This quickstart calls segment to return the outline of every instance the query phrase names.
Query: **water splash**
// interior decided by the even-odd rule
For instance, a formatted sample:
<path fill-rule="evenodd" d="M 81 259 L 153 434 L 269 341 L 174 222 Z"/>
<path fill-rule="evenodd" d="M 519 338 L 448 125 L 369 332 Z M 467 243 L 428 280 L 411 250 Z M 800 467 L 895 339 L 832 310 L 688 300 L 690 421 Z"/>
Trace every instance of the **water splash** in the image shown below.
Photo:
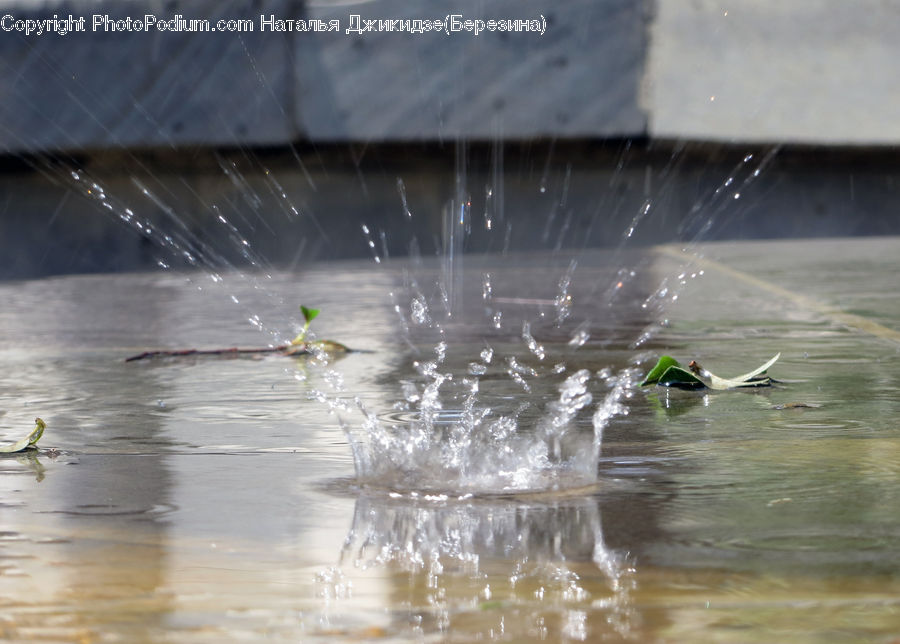
<path fill-rule="evenodd" d="M 516 504 L 437 495 L 418 495 L 413 498 L 375 497 L 363 494 L 357 499 L 353 521 L 341 553 L 339 565 L 361 571 L 388 566 L 408 576 L 408 586 L 422 588 L 419 601 L 407 607 L 413 632 L 424 634 L 414 626 L 427 617 L 433 631 L 481 639 L 483 624 L 470 623 L 469 610 L 491 611 L 517 618 L 504 627 L 505 635 L 494 631 L 494 639 L 522 638 L 529 632 L 546 637 L 550 634 L 546 617 L 555 620 L 568 638 L 583 642 L 601 634 L 585 620 L 588 611 L 606 615 L 603 633 L 620 638 L 629 638 L 635 625 L 632 598 L 635 588 L 635 571 L 628 557 L 606 546 L 598 503 L 588 498 L 549 503 L 538 501 Z M 339 567 L 324 570 L 316 580 L 321 584 L 321 596 L 329 601 L 346 596 L 350 583 Z M 598 573 L 588 583 L 581 577 L 586 562 L 592 562 Z M 507 572 L 502 577 L 495 574 L 498 560 Z"/>
<path fill-rule="evenodd" d="M 358 482 L 366 488 L 408 494 L 489 496 L 526 493 L 538 490 L 561 490 L 597 484 L 601 431 L 613 417 L 627 410 L 621 403 L 635 384 L 628 369 L 614 376 L 611 370 L 596 376 L 587 368 L 567 369 L 566 362 L 572 360 L 570 343 L 559 343 L 550 347 L 538 341 L 527 321 L 517 342 L 502 341 L 499 356 L 497 347 L 483 344 L 473 358 L 452 338 L 453 333 L 431 314 L 432 305 L 418 289 L 413 295 L 408 316 L 411 327 L 443 338 L 410 363 L 416 376 L 399 382 L 398 400 L 389 411 L 379 411 L 364 400 L 355 399 L 352 406 L 362 417 L 361 422 L 341 413 L 341 423 L 352 449 Z M 599 392 L 603 398 L 592 415 L 591 407 Z"/>

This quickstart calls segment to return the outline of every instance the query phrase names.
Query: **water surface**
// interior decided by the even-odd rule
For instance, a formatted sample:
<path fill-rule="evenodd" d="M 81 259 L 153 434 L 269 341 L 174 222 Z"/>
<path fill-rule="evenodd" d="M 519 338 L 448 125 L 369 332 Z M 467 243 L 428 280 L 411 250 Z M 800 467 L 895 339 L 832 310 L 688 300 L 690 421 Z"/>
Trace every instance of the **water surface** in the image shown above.
<path fill-rule="evenodd" d="M 358 481 L 342 423 L 358 429 L 363 422 L 355 397 L 383 423 L 405 430 L 417 411 L 404 396 L 403 382 L 422 382 L 413 362 L 431 359 L 440 334 L 427 326 L 405 333 L 392 306 L 398 301 L 408 322 L 412 276 L 439 318 L 426 267 L 333 262 L 297 274 L 227 275 L 219 283 L 203 272 L 58 278 L 1 284 L 0 437 L 15 441 L 39 414 L 49 425 L 38 452 L 0 458 L 0 639 L 11 641 L 402 641 L 411 639 L 465 641 L 893 641 L 900 633 L 900 455 L 898 346 L 721 274 L 654 255 L 638 257 L 581 256 L 572 283 L 573 311 L 560 325 L 555 301 L 569 256 L 469 259 L 463 276 L 472 289 L 445 324 L 446 371 L 453 374 L 439 419 L 451 427 L 465 400 L 454 393 L 486 345 L 496 356 L 480 379 L 480 403 L 499 415 L 519 412 L 517 434 L 534 432 L 568 374 L 587 368 L 593 402 L 575 416 L 566 435 L 567 450 L 591 449 L 592 415 L 623 371 L 646 371 L 661 352 L 699 361 L 720 375 L 738 374 L 782 352 L 771 374 L 783 382 L 766 390 L 702 394 L 629 386 L 605 428 L 595 476 L 505 494 L 455 485 L 416 487 L 417 476 Z M 900 241 L 878 240 L 706 246 L 705 255 L 796 292 L 898 329 L 894 279 Z M 326 363 L 275 356 L 236 359 L 192 358 L 125 363 L 123 358 L 146 349 L 267 345 L 293 336 L 296 307 L 301 301 L 324 309 L 314 328 L 322 335 L 365 350 Z M 504 360 L 512 355 L 541 373 L 525 377 L 529 390 L 509 376 Z M 548 356 L 540 361 L 521 339 L 524 319 Z M 616 270 L 625 263 L 640 270 L 616 295 Z M 584 320 L 592 321 L 591 338 L 580 348 L 568 343 Z M 664 327 L 636 346 L 645 328 L 664 317 Z M 484 298 L 483 273 L 491 273 L 491 298 Z M 492 455 L 477 453 L 484 471 Z"/>

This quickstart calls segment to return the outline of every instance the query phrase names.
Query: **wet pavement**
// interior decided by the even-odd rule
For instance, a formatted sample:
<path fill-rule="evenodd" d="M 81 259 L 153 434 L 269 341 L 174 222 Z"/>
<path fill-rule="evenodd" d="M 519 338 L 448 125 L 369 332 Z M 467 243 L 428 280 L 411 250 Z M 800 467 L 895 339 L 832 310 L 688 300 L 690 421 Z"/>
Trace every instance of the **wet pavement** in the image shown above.
<path fill-rule="evenodd" d="M 572 276 L 572 316 L 557 327 L 555 298 L 571 257 L 556 255 L 469 259 L 458 277 L 476 296 L 463 300 L 464 321 L 447 325 L 447 368 L 460 383 L 487 343 L 500 357 L 513 356 L 538 371 L 527 392 L 501 368 L 481 376 L 481 400 L 500 414 L 531 404 L 518 418 L 525 435 L 556 396 L 561 377 L 546 364 L 615 374 L 589 381 L 595 401 L 572 421 L 573 445 L 592 432 L 591 416 L 625 370 L 647 371 L 661 352 L 699 363 L 721 375 L 741 374 L 779 352 L 774 388 L 706 394 L 629 386 L 604 430 L 594 485 L 504 496 L 448 493 L 427 498 L 414 489 L 358 485 L 343 423 L 359 429 L 365 422 L 355 398 L 382 421 L 407 427 L 403 382 L 422 380 L 412 363 L 432 353 L 433 330 L 405 335 L 393 306 L 408 291 L 411 274 L 426 290 L 428 269 L 401 261 L 316 263 L 302 272 L 246 275 L 168 272 L 55 278 L 1 284 L 0 439 L 12 442 L 28 432 L 39 415 L 49 424 L 37 452 L 0 457 L 0 640 L 57 642 L 354 641 L 780 641 L 893 642 L 900 633 L 900 427 L 900 346 L 888 332 L 900 330 L 895 280 L 900 239 L 872 239 L 708 244 L 638 256 L 583 253 Z M 294 336 L 299 302 L 323 308 L 313 327 L 323 336 L 366 350 L 329 361 L 283 358 L 123 360 L 146 349 L 267 345 Z M 521 339 L 521 320 L 529 320 L 548 357 L 539 361 Z M 568 343 L 586 319 L 593 333 L 581 348 Z M 875 326 L 852 329 L 840 312 L 870 320 Z M 627 265 L 637 272 L 617 292 L 618 270 Z M 448 394 L 442 413 L 452 416 L 463 404 Z M 492 274 L 490 298 L 484 298 L 484 273 Z"/>

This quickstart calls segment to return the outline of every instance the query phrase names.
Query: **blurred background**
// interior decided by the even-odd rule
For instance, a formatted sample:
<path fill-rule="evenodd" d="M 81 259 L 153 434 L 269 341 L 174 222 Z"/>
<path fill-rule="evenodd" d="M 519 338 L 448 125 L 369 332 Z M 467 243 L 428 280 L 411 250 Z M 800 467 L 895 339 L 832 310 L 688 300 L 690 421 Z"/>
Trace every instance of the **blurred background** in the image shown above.
<path fill-rule="evenodd" d="M 447 247 L 447 218 L 464 209 L 467 252 L 615 246 L 626 236 L 636 245 L 697 239 L 741 239 L 899 234 L 897 199 L 900 79 L 893 71 L 900 54 L 900 7 L 877 0 L 837 3 L 826 0 L 728 2 L 709 0 L 455 0 L 451 2 L 283 0 L 0 1 L 0 279 L 68 273 L 138 270 L 183 264 L 295 266 L 318 259 L 354 257 L 405 255 L 413 238 L 425 255 Z M 394 20 L 427 21 L 433 28 L 417 32 Z"/>

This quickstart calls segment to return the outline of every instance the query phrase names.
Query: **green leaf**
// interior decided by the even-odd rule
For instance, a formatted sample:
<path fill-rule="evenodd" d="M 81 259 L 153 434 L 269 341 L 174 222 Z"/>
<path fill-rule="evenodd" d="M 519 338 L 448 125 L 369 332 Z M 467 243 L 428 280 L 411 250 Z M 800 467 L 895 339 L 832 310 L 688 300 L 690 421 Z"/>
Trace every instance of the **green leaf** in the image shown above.
<path fill-rule="evenodd" d="M 657 383 L 666 370 L 673 366 L 680 367 L 679 363 L 673 358 L 666 355 L 661 356 L 656 365 L 647 375 L 640 386 L 645 386 L 651 384 Z"/>
<path fill-rule="evenodd" d="M 709 386 L 695 374 L 677 365 L 673 365 L 666 369 L 664 373 L 659 377 L 657 385 L 682 388 L 687 389 L 698 389 Z"/>
<path fill-rule="evenodd" d="M 780 357 L 779 353 L 763 365 L 745 374 L 732 378 L 722 378 L 710 372 L 692 360 L 686 370 L 679 363 L 669 356 L 662 356 L 641 384 L 641 386 L 655 383 L 661 386 L 668 386 L 689 389 L 697 389 L 705 387 L 715 390 L 723 390 L 747 387 L 758 387 L 771 385 L 771 378 L 764 376 L 767 371 Z"/>
<path fill-rule="evenodd" d="M 310 323 L 319 315 L 320 311 L 319 309 L 312 309 L 301 305 L 300 308 L 305 321 L 308 325 Z"/>
<path fill-rule="evenodd" d="M 10 453 L 19 452 L 35 446 L 42 435 L 46 427 L 45 422 L 39 418 L 35 419 L 36 427 L 26 437 L 10 445 L 0 446 L 0 453 Z"/>

